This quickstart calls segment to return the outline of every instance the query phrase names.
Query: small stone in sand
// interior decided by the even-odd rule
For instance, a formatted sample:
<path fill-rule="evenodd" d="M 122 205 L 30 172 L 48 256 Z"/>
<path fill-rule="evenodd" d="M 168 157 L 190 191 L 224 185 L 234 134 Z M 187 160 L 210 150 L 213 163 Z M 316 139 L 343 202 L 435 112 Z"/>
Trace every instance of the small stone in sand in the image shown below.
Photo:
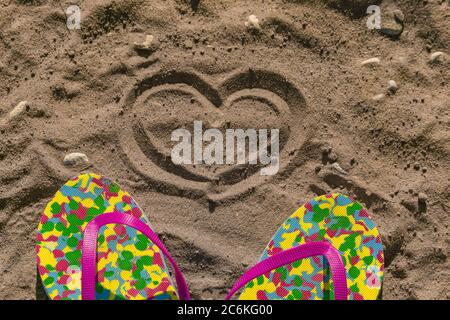
<path fill-rule="evenodd" d="M 373 58 L 372 58 L 362 61 L 361 64 L 362 66 L 369 65 L 371 66 L 380 64 L 381 60 L 379 58 L 375 57 Z"/>
<path fill-rule="evenodd" d="M 401 35 L 404 29 L 404 15 L 402 11 L 400 10 L 393 10 L 395 11 L 388 12 L 382 19 L 382 26 L 380 32 L 388 37 L 397 38 Z"/>
<path fill-rule="evenodd" d="M 398 87 L 397 83 L 393 80 L 389 80 L 388 85 L 388 89 L 390 93 L 395 93 L 398 89 Z"/>
<path fill-rule="evenodd" d="M 189 39 L 187 39 L 183 44 L 184 48 L 188 49 L 192 49 L 194 45 L 193 41 Z"/>
<path fill-rule="evenodd" d="M 140 51 L 153 52 L 157 50 L 158 46 L 158 44 L 154 36 L 152 35 L 146 35 L 145 38 L 145 40 L 141 43 L 134 42 L 134 46 L 135 50 Z"/>
<path fill-rule="evenodd" d="M 11 119 L 16 117 L 20 115 L 24 112 L 30 107 L 28 102 L 26 101 L 21 101 L 11 112 L 10 110 L 9 116 Z"/>
<path fill-rule="evenodd" d="M 348 172 L 343 169 L 339 164 L 340 163 L 335 162 L 331 165 L 332 169 L 333 169 L 339 173 L 344 175 L 348 175 Z"/>
<path fill-rule="evenodd" d="M 428 61 L 432 64 L 438 64 L 444 62 L 445 54 L 443 52 L 437 51 L 439 52 L 435 52 L 430 55 L 430 60 Z"/>
<path fill-rule="evenodd" d="M 261 29 L 258 18 L 254 15 L 253 14 L 248 17 L 246 23 L 245 21 L 245 26 L 250 30 L 254 30 L 258 31 L 261 30 Z"/>
<path fill-rule="evenodd" d="M 81 153 L 71 153 L 65 156 L 63 161 L 64 165 L 69 166 L 89 165 L 89 160 L 87 156 L 85 154 Z"/>
<path fill-rule="evenodd" d="M 425 204 L 427 202 L 428 198 L 428 196 L 424 193 L 419 193 L 418 196 L 418 200 L 419 204 Z"/>

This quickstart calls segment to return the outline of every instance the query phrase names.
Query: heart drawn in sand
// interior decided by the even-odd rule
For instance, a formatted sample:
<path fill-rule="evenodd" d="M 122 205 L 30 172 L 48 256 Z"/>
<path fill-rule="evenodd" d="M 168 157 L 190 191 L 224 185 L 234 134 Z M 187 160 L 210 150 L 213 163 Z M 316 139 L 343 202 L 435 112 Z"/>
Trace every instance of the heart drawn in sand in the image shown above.
<path fill-rule="evenodd" d="M 172 162 L 171 151 L 175 143 L 171 141 L 171 132 L 182 127 L 193 133 L 194 121 L 202 121 L 204 130 L 214 127 L 224 133 L 226 129 L 279 129 L 279 175 L 289 166 L 290 151 L 297 149 L 303 144 L 305 136 L 303 126 L 305 100 L 299 90 L 284 77 L 276 73 L 265 71 L 248 69 L 234 73 L 216 86 L 211 84 L 218 82 L 193 72 L 168 71 L 154 74 L 144 77 L 131 89 L 123 104 L 124 110 L 129 113 L 132 125 L 127 125 L 121 135 L 121 145 L 133 168 L 140 174 L 149 179 L 158 190 L 165 193 L 194 197 L 208 196 L 211 200 L 219 200 L 241 194 L 270 178 L 259 174 L 262 165 L 177 165 Z"/>

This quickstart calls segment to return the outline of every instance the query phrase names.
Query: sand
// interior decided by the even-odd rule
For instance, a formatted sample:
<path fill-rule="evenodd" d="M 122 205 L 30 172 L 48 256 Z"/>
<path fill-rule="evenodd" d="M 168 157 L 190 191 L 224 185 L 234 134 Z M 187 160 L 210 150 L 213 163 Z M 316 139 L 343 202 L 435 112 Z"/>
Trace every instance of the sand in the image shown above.
<path fill-rule="evenodd" d="M 48 201 L 66 180 L 82 172 L 93 172 L 109 176 L 133 194 L 184 271 L 195 299 L 223 298 L 239 275 L 255 262 L 279 225 L 299 206 L 316 195 L 337 191 L 352 196 L 367 206 L 382 235 L 386 261 L 382 299 L 449 299 L 450 123 L 449 3 L 445 1 L 378 1 L 385 23 L 402 32 L 400 36 L 366 28 L 365 9 L 372 1 L 246 1 L 242 0 L 202 1 L 171 0 L 151 1 L 102 1 L 2 0 L 0 4 L 0 299 L 45 299 L 36 271 L 35 234 L 41 212 Z M 170 161 L 170 133 L 178 127 L 191 127 L 194 120 L 202 120 L 210 128 L 280 128 L 280 171 L 274 176 L 260 177 L 251 166 L 237 167 L 174 166 Z M 80 5 L 82 30 L 67 30 L 64 9 L 73 3 Z M 73 166 L 63 165 L 64 156 L 74 152 L 84 153 L 90 160 Z M 244 23 L 252 13 L 259 21 L 260 29 L 249 30 Z M 404 13 L 403 27 L 392 17 L 395 9 Z M 443 59 L 430 64 L 431 54 L 441 50 Z M 360 64 L 370 58 L 379 58 L 379 63 Z M 389 89 L 394 79 L 398 90 Z M 283 112 L 273 112 L 272 103 Z"/>

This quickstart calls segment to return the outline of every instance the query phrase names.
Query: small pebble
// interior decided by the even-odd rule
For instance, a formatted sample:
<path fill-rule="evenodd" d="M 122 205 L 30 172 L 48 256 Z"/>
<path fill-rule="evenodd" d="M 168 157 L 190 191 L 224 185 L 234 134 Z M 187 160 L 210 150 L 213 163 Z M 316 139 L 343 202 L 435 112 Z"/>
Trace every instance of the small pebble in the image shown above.
<path fill-rule="evenodd" d="M 437 51 L 439 52 L 435 52 L 430 55 L 430 61 L 428 61 L 432 64 L 437 64 L 442 63 L 444 62 L 445 54 L 443 52 Z"/>
<path fill-rule="evenodd" d="M 362 61 L 361 64 L 362 66 L 369 65 L 376 65 L 380 64 L 381 60 L 379 58 L 375 57 L 373 58 L 372 58 Z"/>
<path fill-rule="evenodd" d="M 71 153 L 65 156 L 63 161 L 64 165 L 69 166 L 74 166 L 87 165 L 89 164 L 89 160 L 87 156 L 85 154 L 81 153 Z"/>
<path fill-rule="evenodd" d="M 398 90 L 398 86 L 396 82 L 393 80 L 389 80 L 388 84 L 388 88 L 389 92 L 394 93 Z"/>
<path fill-rule="evenodd" d="M 388 12 L 382 19 L 382 24 L 380 32 L 388 37 L 397 38 L 403 33 L 404 27 L 404 15 L 402 11 L 400 10 L 393 10 L 395 11 Z"/>
<path fill-rule="evenodd" d="M 187 39 L 183 44 L 184 48 L 188 49 L 192 49 L 194 45 L 193 41 L 189 39 Z"/>
<path fill-rule="evenodd" d="M 16 117 L 20 115 L 24 112 L 29 108 L 29 103 L 26 101 L 21 101 L 11 112 L 10 110 L 9 116 L 11 119 Z"/>
<path fill-rule="evenodd" d="M 413 167 L 414 167 L 415 170 L 420 170 L 420 164 L 421 163 L 415 162 Z"/>
<path fill-rule="evenodd" d="M 154 36 L 152 35 L 145 35 L 145 40 L 141 43 L 134 42 L 134 46 L 135 50 L 142 51 L 153 52 L 157 50 L 158 48 L 158 43 Z"/>
<path fill-rule="evenodd" d="M 250 30 L 254 30 L 258 31 L 261 30 L 261 29 L 258 18 L 254 15 L 253 14 L 248 17 L 246 23 L 245 21 L 245 26 Z"/>
<path fill-rule="evenodd" d="M 348 172 L 343 169 L 342 168 L 339 164 L 340 163 L 335 162 L 331 165 L 332 169 L 333 169 L 339 173 L 344 175 L 348 175 Z"/>
<path fill-rule="evenodd" d="M 418 195 L 418 199 L 419 203 L 423 204 L 426 203 L 427 199 L 428 201 L 428 196 L 424 193 L 419 193 Z"/>

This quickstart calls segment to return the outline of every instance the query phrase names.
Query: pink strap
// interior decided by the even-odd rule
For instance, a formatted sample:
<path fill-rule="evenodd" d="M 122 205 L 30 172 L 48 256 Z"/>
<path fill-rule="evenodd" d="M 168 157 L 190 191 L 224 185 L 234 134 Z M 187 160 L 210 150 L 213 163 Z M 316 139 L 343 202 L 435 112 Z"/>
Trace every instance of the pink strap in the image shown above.
<path fill-rule="evenodd" d="M 95 300 L 96 273 L 97 253 L 97 241 L 99 229 L 106 224 L 122 224 L 134 228 L 149 238 L 162 252 L 172 265 L 174 270 L 180 300 L 190 300 L 189 290 L 181 271 L 163 244 L 149 226 L 139 219 L 127 214 L 115 212 L 111 213 L 101 214 L 88 223 L 84 231 L 82 248 L 81 267 L 82 274 L 81 281 L 81 291 L 83 300 Z"/>
<path fill-rule="evenodd" d="M 346 270 L 343 263 L 340 252 L 336 249 L 327 241 L 322 241 L 320 242 L 311 242 L 289 249 L 285 250 L 258 263 L 243 274 L 235 283 L 233 287 L 224 300 L 229 300 L 237 291 L 249 282 L 258 277 L 270 271 L 302 259 L 320 255 L 326 258 L 330 266 L 334 286 L 335 300 L 347 300 L 347 294 L 348 292 L 346 278 Z"/>

